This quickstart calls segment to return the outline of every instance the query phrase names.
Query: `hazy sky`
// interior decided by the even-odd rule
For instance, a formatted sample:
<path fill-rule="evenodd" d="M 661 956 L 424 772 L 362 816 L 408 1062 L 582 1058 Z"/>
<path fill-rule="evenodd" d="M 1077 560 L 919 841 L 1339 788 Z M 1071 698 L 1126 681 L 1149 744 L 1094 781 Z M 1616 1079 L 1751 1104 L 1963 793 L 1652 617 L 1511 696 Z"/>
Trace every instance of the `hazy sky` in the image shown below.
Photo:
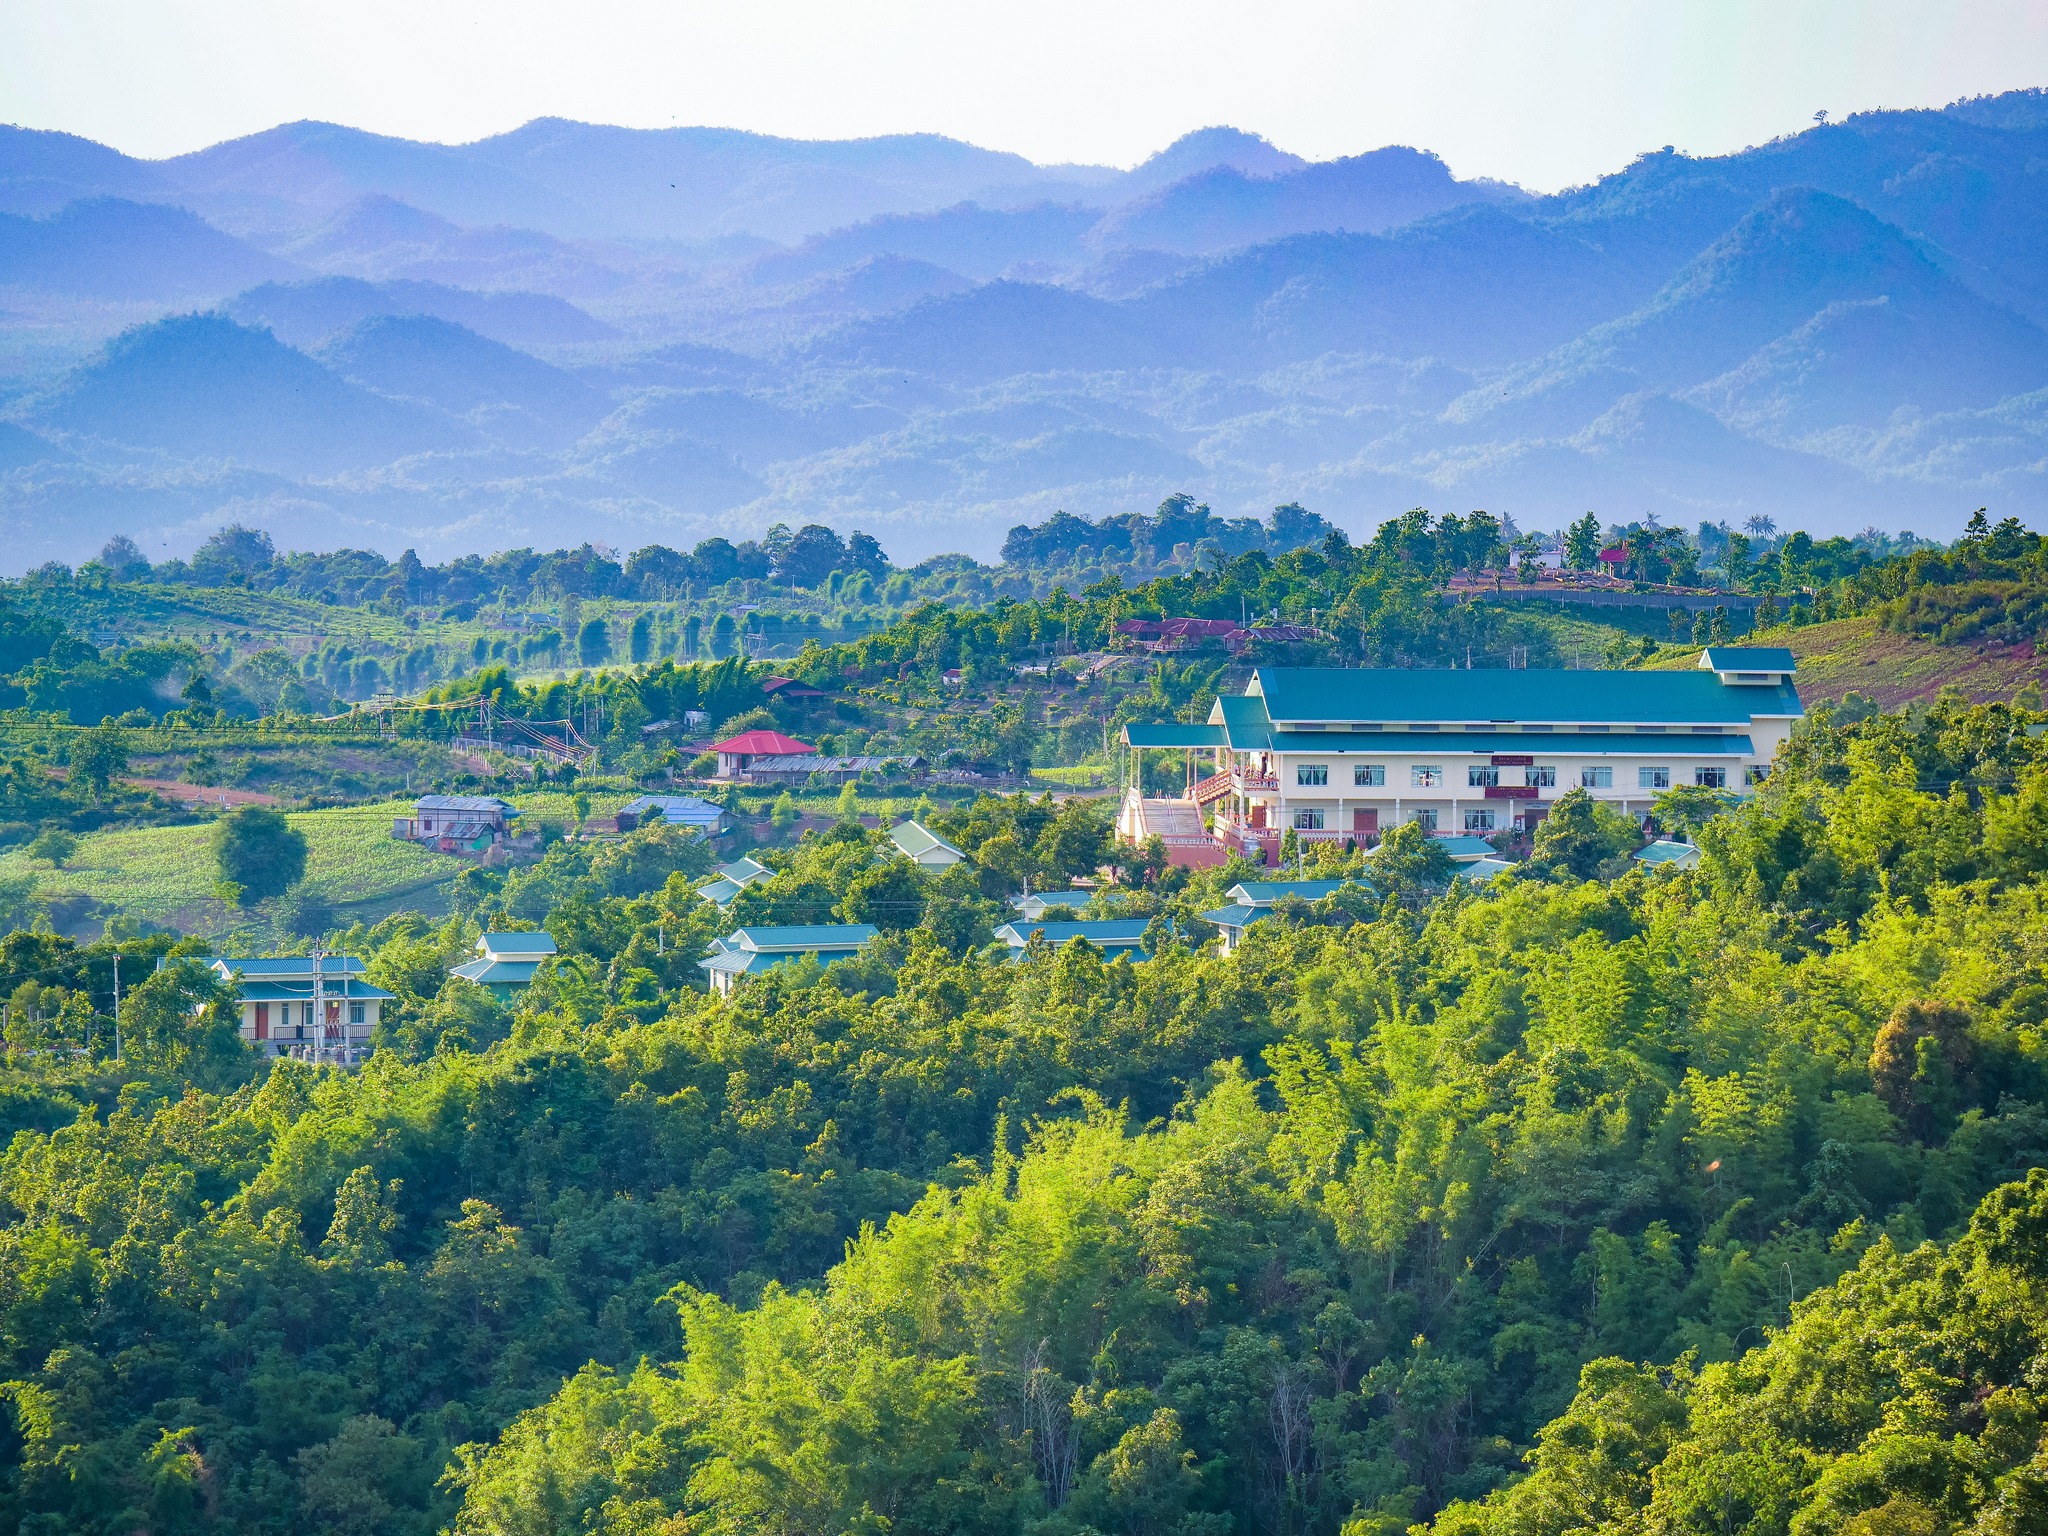
<path fill-rule="evenodd" d="M 665 0 L 490 0 L 5 0 L 0 5 L 0 119 L 83 134 L 136 154 L 163 156 L 304 117 L 410 137 L 462 142 L 547 114 L 645 127 L 704 123 L 812 138 L 931 130 L 1047 161 L 1135 162 L 1193 127 L 1229 122 L 1314 159 L 1403 142 L 1438 151 L 1460 175 L 1492 175 L 1544 190 L 1583 181 L 1666 143 L 1699 153 L 1731 150 L 1809 125 L 1815 112 L 1940 105 L 1961 96 L 2048 83 L 2048 0 L 1691 0 L 1266 1 L 1256 4 L 1136 0 Z"/>

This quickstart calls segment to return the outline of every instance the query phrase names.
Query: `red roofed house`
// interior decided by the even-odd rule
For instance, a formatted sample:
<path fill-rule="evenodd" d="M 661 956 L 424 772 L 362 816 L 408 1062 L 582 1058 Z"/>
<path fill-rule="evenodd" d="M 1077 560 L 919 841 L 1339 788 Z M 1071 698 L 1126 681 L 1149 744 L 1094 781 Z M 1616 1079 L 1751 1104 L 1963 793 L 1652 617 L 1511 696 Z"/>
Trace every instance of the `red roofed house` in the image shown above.
<path fill-rule="evenodd" d="M 745 772 L 752 758 L 764 756 L 784 756 L 817 752 L 817 748 L 772 730 L 753 730 L 713 744 L 711 750 L 717 753 L 719 758 L 718 777 L 725 779 L 737 779 Z"/>

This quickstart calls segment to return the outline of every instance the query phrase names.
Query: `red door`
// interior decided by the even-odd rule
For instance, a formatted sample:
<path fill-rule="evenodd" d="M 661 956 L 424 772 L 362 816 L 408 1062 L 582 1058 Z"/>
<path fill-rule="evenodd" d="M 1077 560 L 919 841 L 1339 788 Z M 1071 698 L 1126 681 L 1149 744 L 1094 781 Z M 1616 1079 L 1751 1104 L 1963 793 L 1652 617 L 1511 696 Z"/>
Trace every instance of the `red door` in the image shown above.
<path fill-rule="evenodd" d="M 1355 808 L 1353 812 L 1353 833 L 1376 833 L 1378 829 L 1378 812 L 1376 808 Z"/>
<path fill-rule="evenodd" d="M 259 1041 L 266 1040 L 269 1035 L 269 1004 L 262 1002 L 253 1004 L 254 1014 L 254 1038 Z"/>

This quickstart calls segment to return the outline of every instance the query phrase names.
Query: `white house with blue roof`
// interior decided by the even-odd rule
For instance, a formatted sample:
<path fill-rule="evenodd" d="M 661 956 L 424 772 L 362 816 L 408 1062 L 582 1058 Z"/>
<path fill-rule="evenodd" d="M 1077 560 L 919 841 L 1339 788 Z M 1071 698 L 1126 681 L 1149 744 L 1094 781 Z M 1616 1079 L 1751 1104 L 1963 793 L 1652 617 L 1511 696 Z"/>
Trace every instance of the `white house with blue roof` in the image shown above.
<path fill-rule="evenodd" d="M 776 967 L 814 957 L 821 965 L 852 958 L 880 932 L 873 924 L 760 926 L 737 929 L 732 935 L 711 940 L 712 954 L 698 962 L 716 993 L 729 996 L 740 980 Z"/>
<path fill-rule="evenodd" d="M 356 1066 L 368 1056 L 383 1003 L 397 996 L 364 980 L 365 964 L 356 956 L 338 954 L 277 957 L 224 957 L 213 960 L 210 967 L 239 994 L 242 1038 L 263 1055 Z"/>
<path fill-rule="evenodd" d="M 452 969 L 452 974 L 477 983 L 501 1001 L 507 1001 L 531 983 L 541 964 L 558 953 L 554 937 L 545 931 L 527 932 L 487 932 L 480 936 L 475 945 L 478 958 Z"/>
<path fill-rule="evenodd" d="M 772 879 L 775 871 L 751 857 L 743 857 L 718 868 L 713 879 L 698 888 L 698 894 L 722 911 L 749 885 Z"/>
<path fill-rule="evenodd" d="M 1033 936 L 1042 934 L 1047 943 L 1056 948 L 1080 937 L 1104 952 L 1104 959 L 1113 960 L 1122 955 L 1137 963 L 1149 959 L 1143 940 L 1151 919 L 1140 918 L 1041 922 L 1022 921 L 1001 926 L 995 930 L 995 936 L 1009 947 L 1011 960 L 1023 958 Z"/>
<path fill-rule="evenodd" d="M 1412 822 L 1435 834 L 1478 837 L 1535 825 L 1559 796 L 1577 788 L 1628 813 L 1642 814 L 1664 790 L 1685 784 L 1740 792 L 1759 783 L 1804 710 L 1794 685 L 1795 659 L 1783 648 L 1710 647 L 1695 668 L 1679 670 L 1433 670 L 1260 668 L 1241 695 L 1218 698 L 1203 725 L 1162 722 L 1125 727 L 1134 764 L 1146 750 L 1181 751 L 1191 763 L 1188 796 L 1169 804 L 1205 807 L 1221 847 L 1271 859 L 1288 829 L 1304 840 L 1373 840 L 1395 825 Z M 1129 811 L 1141 801 L 1133 782 L 1119 826 L 1156 820 Z"/>
<path fill-rule="evenodd" d="M 1227 906 L 1200 914 L 1203 919 L 1216 925 L 1220 932 L 1222 954 L 1231 954 L 1242 944 L 1246 930 L 1254 923 L 1270 915 L 1274 906 L 1285 898 L 1292 897 L 1311 902 L 1326 898 L 1349 886 L 1368 891 L 1372 889 L 1368 882 L 1345 879 L 1239 882 L 1225 893 Z"/>
<path fill-rule="evenodd" d="M 1049 911 L 1060 910 L 1075 912 L 1086 907 L 1096 893 L 1083 888 L 1042 892 L 1030 892 L 1011 899 L 1010 904 L 1023 920 L 1029 923 L 1038 923 Z"/>

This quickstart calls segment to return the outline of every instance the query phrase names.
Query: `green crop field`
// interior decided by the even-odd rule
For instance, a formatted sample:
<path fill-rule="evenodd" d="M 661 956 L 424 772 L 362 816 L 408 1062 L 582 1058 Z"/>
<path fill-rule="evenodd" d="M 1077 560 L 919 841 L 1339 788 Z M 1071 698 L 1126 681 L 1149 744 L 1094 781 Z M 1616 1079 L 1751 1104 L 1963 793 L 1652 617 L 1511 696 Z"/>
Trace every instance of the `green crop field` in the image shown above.
<path fill-rule="evenodd" d="M 32 861 L 20 847 L 0 856 L 0 878 L 32 877 L 41 896 L 83 895 L 122 915 L 191 932 L 209 932 L 237 922 L 238 915 L 224 914 L 212 891 L 217 876 L 210 848 L 211 823 L 184 826 L 116 829 L 87 835 L 63 869 Z M 306 889 L 348 918 L 354 908 L 385 903 L 417 891 L 422 908 L 437 909 L 445 902 L 441 889 L 465 865 L 457 859 L 391 838 L 392 818 L 405 807 L 392 801 L 296 813 L 288 818 L 308 839 Z"/>

